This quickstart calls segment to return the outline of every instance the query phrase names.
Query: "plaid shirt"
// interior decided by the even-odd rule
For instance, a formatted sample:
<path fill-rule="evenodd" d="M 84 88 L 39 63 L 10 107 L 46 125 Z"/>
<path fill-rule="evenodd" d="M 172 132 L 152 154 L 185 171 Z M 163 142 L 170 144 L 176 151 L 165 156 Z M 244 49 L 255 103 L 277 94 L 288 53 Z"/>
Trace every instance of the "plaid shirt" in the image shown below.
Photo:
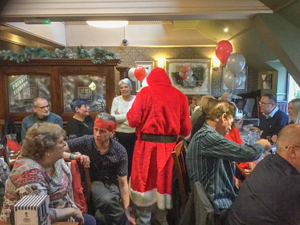
<path fill-rule="evenodd" d="M 261 145 L 257 144 L 251 145 L 240 145 L 228 140 L 221 135 L 209 125 L 206 122 L 201 129 L 195 134 L 190 143 L 187 152 L 186 161 L 188 172 L 191 182 L 200 181 L 208 197 L 215 206 L 220 209 L 228 209 L 236 196 L 234 188 L 235 161 L 242 162 L 252 161 L 258 159 L 264 149 Z"/>

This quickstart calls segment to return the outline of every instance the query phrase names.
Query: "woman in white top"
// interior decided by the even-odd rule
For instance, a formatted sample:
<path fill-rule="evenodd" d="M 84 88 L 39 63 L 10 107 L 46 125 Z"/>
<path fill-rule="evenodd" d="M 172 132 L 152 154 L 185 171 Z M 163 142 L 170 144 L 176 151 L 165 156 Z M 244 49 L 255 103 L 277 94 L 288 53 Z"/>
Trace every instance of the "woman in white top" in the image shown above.
<path fill-rule="evenodd" d="M 118 139 L 119 143 L 120 143 L 126 148 L 128 156 L 128 175 L 129 177 L 131 173 L 132 159 L 135 142 L 137 139 L 135 132 L 135 128 L 130 127 L 127 120 L 126 115 L 129 110 L 134 102 L 135 96 L 131 94 L 132 89 L 132 85 L 131 81 L 127 78 L 120 80 L 119 84 L 121 95 L 114 98 L 111 109 L 111 115 L 115 117 L 118 123 L 117 128 L 115 134 Z"/>

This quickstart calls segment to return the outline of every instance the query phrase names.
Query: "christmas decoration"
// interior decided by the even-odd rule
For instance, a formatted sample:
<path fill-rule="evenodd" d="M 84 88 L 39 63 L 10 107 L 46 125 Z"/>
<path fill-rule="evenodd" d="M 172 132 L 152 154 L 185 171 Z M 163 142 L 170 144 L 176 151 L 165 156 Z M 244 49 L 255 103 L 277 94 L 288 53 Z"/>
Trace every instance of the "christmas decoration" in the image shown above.
<path fill-rule="evenodd" d="M 0 50 L 0 59 L 5 60 L 15 61 L 18 63 L 29 61 L 31 59 L 41 59 L 64 58 L 74 59 L 79 58 L 90 58 L 94 64 L 100 64 L 105 63 L 106 60 L 111 59 L 119 59 L 119 55 L 115 53 L 110 52 L 105 49 L 99 48 L 91 48 L 90 50 L 86 50 L 83 46 L 77 47 L 75 52 L 68 48 L 60 49 L 56 48 L 53 53 L 39 46 L 35 47 L 27 47 L 23 50 L 18 53 L 11 50 Z"/>

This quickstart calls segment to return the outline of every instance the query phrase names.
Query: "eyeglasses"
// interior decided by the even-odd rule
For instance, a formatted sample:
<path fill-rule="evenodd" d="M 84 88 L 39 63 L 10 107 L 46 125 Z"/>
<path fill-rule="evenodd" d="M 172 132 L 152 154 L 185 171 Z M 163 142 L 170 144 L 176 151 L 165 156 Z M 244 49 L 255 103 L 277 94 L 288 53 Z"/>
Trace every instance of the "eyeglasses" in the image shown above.
<path fill-rule="evenodd" d="M 272 104 L 272 103 L 259 102 L 259 105 L 263 105 Z"/>
<path fill-rule="evenodd" d="M 40 109 L 44 109 L 49 108 L 49 105 L 45 105 L 47 106 L 38 107 L 40 106 L 34 106 Z"/>
<path fill-rule="evenodd" d="M 295 145 L 291 144 L 285 147 L 288 148 L 290 145 L 296 147 L 300 148 L 300 146 L 299 145 Z"/>

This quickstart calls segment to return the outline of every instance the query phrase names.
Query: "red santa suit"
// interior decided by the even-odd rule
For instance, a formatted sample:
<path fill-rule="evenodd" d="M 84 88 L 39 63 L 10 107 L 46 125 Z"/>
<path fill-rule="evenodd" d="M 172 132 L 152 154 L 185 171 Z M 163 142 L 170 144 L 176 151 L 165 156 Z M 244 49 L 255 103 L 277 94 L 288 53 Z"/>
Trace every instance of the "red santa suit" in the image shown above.
<path fill-rule="evenodd" d="M 173 166 L 173 159 L 171 154 L 175 145 L 179 135 L 184 137 L 189 136 L 191 129 L 191 124 L 189 116 L 188 101 L 187 97 L 177 89 L 172 86 L 169 78 L 164 69 L 158 68 L 154 68 L 147 78 L 148 87 L 143 87 L 137 95 L 135 100 L 131 108 L 127 114 L 127 118 L 130 126 L 136 128 L 137 139 L 134 150 L 131 178 L 130 196 L 132 200 L 137 206 L 144 207 L 157 203 L 157 207 L 162 210 L 168 209 L 172 208 L 171 193 L 172 172 Z M 165 135 L 175 135 L 175 141 L 171 143 L 160 143 L 149 141 L 145 141 L 141 139 L 141 133 L 146 134 L 152 134 L 165 137 Z"/>

